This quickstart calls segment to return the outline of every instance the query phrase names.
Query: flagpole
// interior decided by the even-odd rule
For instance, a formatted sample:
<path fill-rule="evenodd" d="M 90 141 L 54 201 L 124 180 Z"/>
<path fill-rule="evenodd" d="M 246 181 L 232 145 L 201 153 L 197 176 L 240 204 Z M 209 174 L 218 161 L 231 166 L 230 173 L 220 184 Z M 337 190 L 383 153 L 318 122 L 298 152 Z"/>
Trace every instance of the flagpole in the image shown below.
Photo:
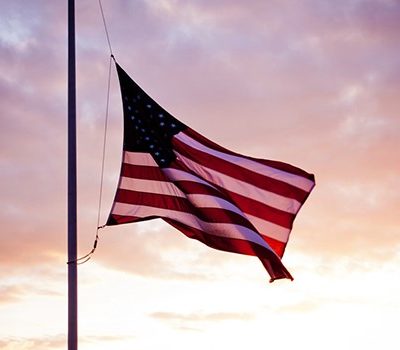
<path fill-rule="evenodd" d="M 68 0 L 68 157 L 68 246 L 68 350 L 77 350 L 78 346 L 77 317 L 77 218 L 77 167 L 76 144 L 76 79 L 75 56 L 75 7 L 74 0 Z"/>

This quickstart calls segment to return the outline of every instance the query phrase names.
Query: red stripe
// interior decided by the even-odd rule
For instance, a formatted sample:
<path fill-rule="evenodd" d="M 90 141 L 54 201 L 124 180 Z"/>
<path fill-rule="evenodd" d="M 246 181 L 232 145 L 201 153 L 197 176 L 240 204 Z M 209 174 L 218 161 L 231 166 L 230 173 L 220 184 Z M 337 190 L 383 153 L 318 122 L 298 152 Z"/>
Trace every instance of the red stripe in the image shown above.
<path fill-rule="evenodd" d="M 287 244 L 280 241 L 274 239 L 268 236 L 262 235 L 263 238 L 277 255 L 281 258 L 283 257 Z"/>
<path fill-rule="evenodd" d="M 169 182 L 168 178 L 165 175 L 159 167 L 139 165 L 135 165 L 126 163 L 123 163 L 121 171 L 121 176 L 133 178 L 144 179 L 158 181 L 162 181 Z"/>
<path fill-rule="evenodd" d="M 217 144 L 198 133 L 192 129 L 188 128 L 183 131 L 183 133 L 212 149 L 232 155 L 241 157 L 258 162 L 267 166 L 283 171 L 300 176 L 315 182 L 314 175 L 310 174 L 303 170 L 299 168 L 289 164 L 277 161 L 255 158 L 242 155 L 229 150 Z"/>
<path fill-rule="evenodd" d="M 187 199 L 179 197 L 169 195 L 149 193 L 137 191 L 128 190 L 119 188 L 115 200 L 115 202 L 131 204 L 136 205 L 141 205 L 153 207 L 158 208 L 162 208 L 184 212 L 191 212 L 192 208 L 188 202 Z"/>
<path fill-rule="evenodd" d="M 244 196 L 231 192 L 227 192 L 226 196 L 234 203 L 244 212 L 255 216 L 270 222 L 274 223 L 283 227 L 291 229 L 293 222 L 295 218 L 295 214 L 291 214 L 272 207 Z M 223 192 L 223 188 L 219 189 Z"/>
<path fill-rule="evenodd" d="M 245 182 L 270 192 L 275 193 L 288 198 L 294 199 L 301 203 L 307 198 L 308 192 L 289 184 L 252 171 L 246 168 L 237 166 L 230 162 L 207 153 L 201 151 L 194 148 L 175 138 L 174 137 L 173 143 L 178 153 L 205 167 L 212 169 L 241 181 Z"/>

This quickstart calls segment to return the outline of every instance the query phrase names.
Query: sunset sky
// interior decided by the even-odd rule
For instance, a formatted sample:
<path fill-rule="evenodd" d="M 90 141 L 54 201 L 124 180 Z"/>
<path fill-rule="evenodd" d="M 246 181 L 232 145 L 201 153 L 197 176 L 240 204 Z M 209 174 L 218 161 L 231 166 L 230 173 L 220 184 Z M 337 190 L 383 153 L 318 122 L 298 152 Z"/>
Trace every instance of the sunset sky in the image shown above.
<path fill-rule="evenodd" d="M 297 217 L 283 261 L 295 279 L 268 283 L 269 276 L 257 258 L 216 251 L 188 238 L 159 220 L 106 228 L 100 231 L 100 242 L 93 259 L 79 267 L 79 348 L 84 350 L 167 349 L 328 349 L 399 349 L 400 290 L 400 0 L 195 0 L 102 0 L 113 50 L 118 62 L 138 84 L 175 117 L 212 140 L 238 153 L 290 163 L 316 175 L 317 185 Z M 32 1 L 0 1 L 0 170 L 0 350 L 57 350 L 66 348 L 67 315 L 66 148 L 67 1 L 42 0 Z M 109 51 L 97 0 L 76 0 L 78 165 L 78 215 L 79 255 L 85 255 L 92 247 L 97 222 L 101 163 L 106 104 Z M 122 147 L 122 105 L 116 72 L 113 66 L 101 217 L 101 225 L 106 221 L 117 185 Z"/>

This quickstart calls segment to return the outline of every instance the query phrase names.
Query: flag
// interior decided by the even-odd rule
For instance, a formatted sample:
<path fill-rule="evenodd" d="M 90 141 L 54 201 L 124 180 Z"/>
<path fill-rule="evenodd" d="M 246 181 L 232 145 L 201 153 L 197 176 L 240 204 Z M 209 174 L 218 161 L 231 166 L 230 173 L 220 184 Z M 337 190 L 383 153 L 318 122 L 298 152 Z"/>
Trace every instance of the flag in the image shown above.
<path fill-rule="evenodd" d="M 237 154 L 214 143 L 176 119 L 159 105 L 136 84 L 116 62 L 122 95 L 124 119 L 123 157 L 118 187 L 107 223 L 108 226 L 161 218 L 190 238 L 196 239 L 215 249 L 258 257 L 271 277 L 270 281 L 283 278 L 294 279 L 281 262 L 295 217 L 315 185 L 314 176 L 294 166 L 281 162 L 254 158 Z"/>

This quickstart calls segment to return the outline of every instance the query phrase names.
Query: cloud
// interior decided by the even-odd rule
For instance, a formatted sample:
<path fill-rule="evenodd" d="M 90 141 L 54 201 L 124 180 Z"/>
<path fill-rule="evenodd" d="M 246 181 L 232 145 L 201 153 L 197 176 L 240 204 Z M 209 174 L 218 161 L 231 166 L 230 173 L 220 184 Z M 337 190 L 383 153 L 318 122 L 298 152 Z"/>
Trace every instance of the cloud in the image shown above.
<path fill-rule="evenodd" d="M 57 284 L 61 280 L 65 280 L 65 274 L 58 269 L 58 266 L 49 267 L 49 266 L 40 267 L 39 264 L 23 268 L 10 267 L 6 264 L 2 264 L 5 265 L 0 270 L 0 278 L 1 282 L 0 291 L 0 305 L 5 305 L 13 303 L 18 303 L 22 301 L 32 300 L 32 298 L 38 297 L 53 298 L 64 297 L 63 291 L 60 291 Z M 13 273 L 9 274 L 11 270 Z M 42 281 L 39 283 L 36 281 Z"/>
<path fill-rule="evenodd" d="M 97 343 L 116 342 L 125 341 L 130 339 L 134 339 L 136 337 L 132 336 L 128 336 L 124 335 L 123 336 L 105 335 L 87 335 L 82 337 L 81 341 L 84 343 Z"/>
<path fill-rule="evenodd" d="M 7 304 L 14 301 L 18 300 L 21 293 L 21 288 L 17 286 L 2 286 L 0 289 L 1 294 L 0 303 L 1 304 Z"/>
<path fill-rule="evenodd" d="M 66 347 L 67 341 L 66 335 L 62 334 L 56 334 L 40 337 L 30 337 L 12 338 L 0 339 L 0 348 L 3 350 L 10 350 L 14 349 L 33 350 L 39 349 L 48 350 L 53 350 L 62 349 Z M 79 340 L 80 344 L 103 343 L 118 342 L 122 340 L 132 339 L 134 337 L 130 336 L 94 335 L 85 335 L 81 336 Z"/>
<path fill-rule="evenodd" d="M 11 338 L 3 340 L 0 340 L 1 349 L 6 350 L 10 350 L 18 348 L 18 349 L 29 350 L 39 349 L 48 350 L 54 350 L 64 348 L 66 344 L 66 339 L 65 335 L 61 334 L 55 335 L 42 337 L 20 338 Z"/>
<path fill-rule="evenodd" d="M 254 315 L 247 313 L 228 312 L 212 313 L 195 313 L 187 314 L 171 312 L 155 312 L 150 314 L 150 317 L 163 321 L 170 322 L 187 322 L 191 323 L 204 322 L 210 322 L 233 321 L 240 321 L 244 320 L 246 321 L 254 318 Z"/>
<path fill-rule="evenodd" d="M 276 312 L 280 312 L 297 313 L 303 314 L 315 311 L 321 307 L 321 303 L 320 301 L 312 300 L 304 300 L 293 304 L 285 305 L 281 307 L 276 308 Z"/>

